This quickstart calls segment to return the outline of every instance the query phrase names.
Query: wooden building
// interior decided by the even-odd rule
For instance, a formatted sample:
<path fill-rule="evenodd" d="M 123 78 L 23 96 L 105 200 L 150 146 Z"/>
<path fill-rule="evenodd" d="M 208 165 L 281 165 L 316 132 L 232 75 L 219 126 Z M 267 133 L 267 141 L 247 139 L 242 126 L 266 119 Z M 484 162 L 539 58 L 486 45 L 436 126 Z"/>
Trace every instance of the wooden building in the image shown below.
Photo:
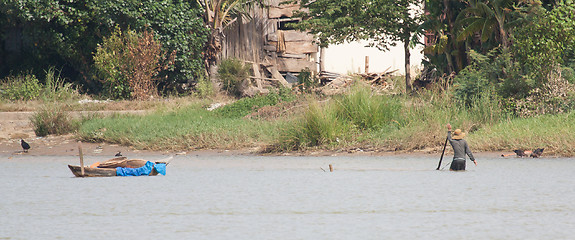
<path fill-rule="evenodd" d="M 286 84 L 285 80 L 286 76 L 295 76 L 303 70 L 308 69 L 312 72 L 318 73 L 318 54 L 319 48 L 313 41 L 313 35 L 292 29 L 287 24 L 300 21 L 293 17 L 293 11 L 299 10 L 299 5 L 295 4 L 280 4 L 283 0 L 269 0 L 267 8 L 257 8 L 249 15 L 254 16 L 250 19 L 239 19 L 224 31 L 224 37 L 222 43 L 222 55 L 220 59 L 237 58 L 253 64 L 254 78 L 280 80 L 283 85 Z"/>

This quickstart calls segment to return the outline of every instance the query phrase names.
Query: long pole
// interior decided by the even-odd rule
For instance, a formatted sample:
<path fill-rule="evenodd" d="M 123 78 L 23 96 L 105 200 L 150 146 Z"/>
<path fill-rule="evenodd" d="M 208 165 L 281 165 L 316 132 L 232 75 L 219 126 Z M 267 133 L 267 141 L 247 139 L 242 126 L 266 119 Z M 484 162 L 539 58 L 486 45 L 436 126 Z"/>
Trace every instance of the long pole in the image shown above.
<path fill-rule="evenodd" d="M 440 170 L 441 165 L 444 154 L 448 140 L 447 136 L 446 138 L 443 149 L 439 162 L 438 166 L 436 170 Z"/>
<path fill-rule="evenodd" d="M 85 173 L 84 169 L 83 154 L 81 141 L 78 141 L 78 145 L 80 161 L 81 171 L 81 175 L 83 178 Z"/>

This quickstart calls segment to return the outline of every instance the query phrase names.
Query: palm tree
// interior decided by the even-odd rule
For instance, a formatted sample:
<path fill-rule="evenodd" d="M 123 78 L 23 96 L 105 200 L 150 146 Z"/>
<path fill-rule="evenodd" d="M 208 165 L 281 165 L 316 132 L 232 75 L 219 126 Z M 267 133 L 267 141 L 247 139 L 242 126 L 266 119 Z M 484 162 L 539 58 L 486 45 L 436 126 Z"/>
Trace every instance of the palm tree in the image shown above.
<path fill-rule="evenodd" d="M 486 42 L 494 36 L 494 41 L 499 41 L 502 47 L 505 48 L 509 47 L 508 32 L 506 26 L 508 16 L 512 9 L 515 1 L 511 0 L 469 0 L 469 7 L 463 10 L 458 16 L 456 20 L 457 27 L 460 31 L 457 37 L 457 41 L 463 41 L 474 35 L 476 33 L 480 33 L 480 42 Z"/>
<path fill-rule="evenodd" d="M 220 61 L 220 56 L 223 37 L 223 30 L 242 17 L 249 18 L 249 11 L 255 4 L 262 5 L 263 0 L 197 0 L 204 12 L 203 15 L 204 21 L 210 32 L 204 53 L 205 66 L 212 84 L 217 87 L 217 79 L 216 75 L 217 71 L 217 65 Z"/>
<path fill-rule="evenodd" d="M 461 1 L 453 0 L 431 0 L 426 3 L 427 19 L 421 27 L 427 32 L 432 33 L 433 40 L 433 44 L 425 47 L 424 52 L 429 55 L 434 56 L 432 55 L 444 56 L 447 66 L 440 66 L 442 72 L 449 74 L 453 72 L 457 72 L 465 67 L 466 59 L 465 46 L 456 40 L 456 32 L 454 20 L 464 7 Z M 439 62 L 435 61 L 435 65 L 439 64 Z"/>

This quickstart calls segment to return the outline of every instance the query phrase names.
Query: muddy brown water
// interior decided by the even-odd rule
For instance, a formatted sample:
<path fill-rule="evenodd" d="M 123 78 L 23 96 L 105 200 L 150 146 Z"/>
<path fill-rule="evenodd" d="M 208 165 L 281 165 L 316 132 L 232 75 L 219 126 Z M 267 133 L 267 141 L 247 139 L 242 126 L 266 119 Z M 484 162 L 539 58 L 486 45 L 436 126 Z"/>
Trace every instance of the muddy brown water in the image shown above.
<path fill-rule="evenodd" d="M 75 178 L 66 166 L 79 162 L 76 156 L 48 156 L 0 155 L 0 214 L 0 239 L 356 239 L 572 239 L 575 233 L 575 165 L 572 158 L 519 159 L 515 158 L 479 158 L 479 167 L 469 163 L 467 172 L 436 171 L 437 158 L 433 156 L 339 156 L 305 157 L 301 156 L 203 155 L 188 154 L 175 157 L 168 167 L 166 176 L 142 177 Z M 86 160 L 87 165 L 105 158 L 90 156 Z M 167 156 L 139 156 L 153 161 Z M 329 172 L 329 164 L 334 166 L 334 172 Z"/>

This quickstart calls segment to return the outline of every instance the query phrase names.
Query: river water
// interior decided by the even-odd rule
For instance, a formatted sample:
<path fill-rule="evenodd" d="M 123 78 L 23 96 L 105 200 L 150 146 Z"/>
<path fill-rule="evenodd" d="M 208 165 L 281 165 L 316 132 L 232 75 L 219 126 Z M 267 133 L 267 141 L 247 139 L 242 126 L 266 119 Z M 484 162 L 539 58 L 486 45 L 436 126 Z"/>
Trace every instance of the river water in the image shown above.
<path fill-rule="evenodd" d="M 168 167 L 166 176 L 91 178 L 74 178 L 66 164 L 78 164 L 77 156 L 35 156 L 0 156 L 0 239 L 470 239 L 575 239 L 575 159 L 563 158 L 522 159 L 512 158 L 481 158 L 477 167 L 468 161 L 467 172 L 436 171 L 437 156 L 341 156 L 319 157 L 284 156 L 230 156 L 198 155 L 176 156 Z M 101 157 L 87 156 L 86 164 L 106 160 Z M 149 160 L 161 159 L 166 156 L 147 156 Z M 330 173 L 328 165 L 333 164 L 335 170 Z"/>

